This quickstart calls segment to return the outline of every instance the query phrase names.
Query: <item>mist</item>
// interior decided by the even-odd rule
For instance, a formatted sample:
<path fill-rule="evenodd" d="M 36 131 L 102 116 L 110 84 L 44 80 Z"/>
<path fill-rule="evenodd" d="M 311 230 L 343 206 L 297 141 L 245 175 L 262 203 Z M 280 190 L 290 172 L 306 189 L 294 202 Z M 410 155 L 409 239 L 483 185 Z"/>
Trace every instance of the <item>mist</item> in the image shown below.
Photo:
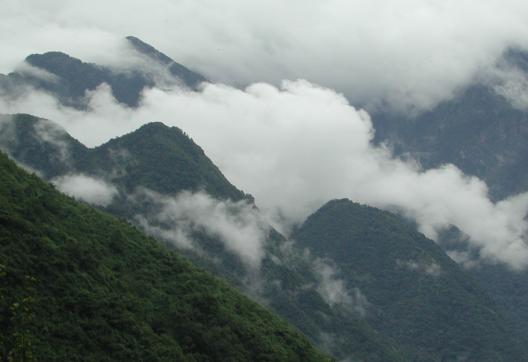
<path fill-rule="evenodd" d="M 213 2 L 153 0 L 149 2 L 117 0 L 110 3 L 96 0 L 90 2 L 53 0 L 42 3 L 30 0 L 3 0 L 0 6 L 0 38 L 3 56 L 0 62 L 0 72 L 9 72 L 30 53 L 60 50 L 85 60 L 106 64 L 124 64 L 127 60 L 126 52 L 115 50 L 122 47 L 122 38 L 127 35 L 136 35 L 180 62 L 199 71 L 212 80 L 243 87 L 260 80 L 279 86 L 282 80 L 302 78 L 341 91 L 355 104 L 361 104 L 373 109 L 380 105 L 406 111 L 430 108 L 441 100 L 450 98 L 456 90 L 470 82 L 480 73 L 494 67 L 497 58 L 509 47 L 528 48 L 528 3 L 518 0 L 492 0 L 477 3 L 471 0 L 417 0 L 389 1 L 333 0 L 324 2 L 295 0 L 286 2 L 275 0 L 250 2 L 231 0 L 218 4 Z"/>
<path fill-rule="evenodd" d="M 174 243 L 177 247 L 193 250 L 200 253 L 199 245 L 193 240 L 196 232 L 204 233 L 222 242 L 225 248 L 238 257 L 251 270 L 258 270 L 265 253 L 264 249 L 269 227 L 265 220 L 253 206 L 244 200 L 237 202 L 226 200 L 218 200 L 203 192 L 192 193 L 184 192 L 174 196 L 162 195 L 148 189 L 140 189 L 131 197 L 146 200 L 151 204 L 155 211 L 147 215 L 136 215 L 136 220 L 149 234 Z"/>
<path fill-rule="evenodd" d="M 108 86 L 104 85 L 87 94 L 89 111 L 81 111 L 62 106 L 52 96 L 33 91 L 15 100 L 0 100 L 0 113 L 27 112 L 56 121 L 76 138 L 89 146 L 95 146 L 111 138 L 134 130 L 144 123 L 154 120 L 179 127 L 189 134 L 206 152 L 233 184 L 255 196 L 257 204 L 278 229 L 286 231 L 330 199 L 346 197 L 369 205 L 398 212 L 415 221 L 422 232 L 434 240 L 444 228 L 455 226 L 465 235 L 471 247 L 479 252 L 481 258 L 490 262 L 503 262 L 516 269 L 525 268 L 528 263 L 528 249 L 524 243 L 528 225 L 524 219 L 528 208 L 528 194 L 523 194 L 495 203 L 490 200 L 486 184 L 475 177 L 466 176 L 453 165 L 444 165 L 436 169 L 423 170 L 415 163 L 394 158 L 387 148 L 374 146 L 371 142 L 375 132 L 367 112 L 353 107 L 343 95 L 303 80 L 285 81 L 278 87 L 264 83 L 256 83 L 242 90 L 221 84 L 206 84 L 199 93 L 177 88 L 170 90 L 150 89 L 144 91 L 140 106 L 135 110 L 115 102 Z"/>
<path fill-rule="evenodd" d="M 104 180 L 81 174 L 75 174 L 73 175 L 67 175 L 56 178 L 50 181 L 62 192 L 79 200 L 84 201 L 90 204 L 100 206 L 107 206 L 111 203 L 113 199 L 118 193 L 117 188 Z"/>

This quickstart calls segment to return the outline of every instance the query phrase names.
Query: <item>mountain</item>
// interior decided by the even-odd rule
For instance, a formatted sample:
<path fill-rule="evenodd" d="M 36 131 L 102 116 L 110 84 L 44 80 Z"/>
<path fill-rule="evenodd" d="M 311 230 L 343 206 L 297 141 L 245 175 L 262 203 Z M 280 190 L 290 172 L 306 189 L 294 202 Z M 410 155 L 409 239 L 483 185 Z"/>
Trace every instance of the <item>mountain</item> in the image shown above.
<path fill-rule="evenodd" d="M 372 111 L 372 118 L 376 131 L 376 142 L 384 142 L 390 145 L 397 155 L 409 156 L 419 161 L 424 168 L 433 168 L 445 163 L 452 163 L 469 175 L 476 175 L 488 184 L 492 197 L 499 199 L 528 190 L 528 145 L 525 141 L 528 136 L 528 111 L 519 107 L 515 107 L 493 82 L 477 80 L 459 91 L 453 98 L 442 102 L 432 109 L 418 114 L 403 114 L 384 110 Z M 528 54 L 515 50 L 509 50 L 501 60 L 502 68 L 515 71 L 519 81 L 528 76 Z"/>
<path fill-rule="evenodd" d="M 223 282 L 194 267 L 158 242 L 143 235 L 134 227 L 61 194 L 51 186 L 20 169 L 0 153 L 0 344 L 3 360 L 29 360 L 32 356 L 38 360 L 105 361 L 116 360 L 241 361 L 254 360 L 323 361 L 328 359 L 319 353 L 295 330 L 263 308 L 239 294 Z"/>
<path fill-rule="evenodd" d="M 161 193 L 172 194 L 185 190 L 192 191 L 203 190 L 216 197 L 235 200 L 251 199 L 251 196 L 245 194 L 231 184 L 205 154 L 203 150 L 178 128 L 168 127 L 161 123 L 150 123 L 129 134 L 113 139 L 97 148 L 89 149 L 72 137 L 61 127 L 51 121 L 24 114 L 12 115 L 0 115 L 0 147 L 20 163 L 38 171 L 44 178 L 49 179 L 68 173 L 86 173 L 102 177 L 121 187 L 124 193 L 129 193 L 141 185 Z"/>
<path fill-rule="evenodd" d="M 367 321 L 379 332 L 394 339 L 402 349 L 410 354 L 413 361 L 499 361 L 526 360 L 528 355 L 519 338 L 511 330 L 511 324 L 478 284 L 441 250 L 439 246 L 416 231 L 414 226 L 394 214 L 354 203 L 345 199 L 331 201 L 309 217 L 293 236 L 300 246 L 308 248 L 315 256 L 333 260 L 349 288 L 358 287 L 369 303 Z"/>
<path fill-rule="evenodd" d="M 257 273 L 251 270 L 218 234 L 208 232 L 207 225 L 198 225 L 188 234 L 197 248 L 178 250 L 194 263 L 224 278 L 248 295 L 261 301 L 298 328 L 313 342 L 338 358 L 369 361 L 438 360 L 504 360 L 508 357 L 525 358 L 524 351 L 516 344 L 517 336 L 507 331 L 512 325 L 474 280 L 445 254 L 436 244 L 417 232 L 414 226 L 391 214 L 342 200 L 330 203 L 309 219 L 294 235 L 298 242 L 293 244 L 271 227 L 266 227 L 265 253 Z M 94 149 L 85 148 L 54 123 L 26 115 L 4 116 L 1 133 L 10 143 L 0 140 L 0 146 L 21 163 L 52 180 L 65 175 L 54 170 L 66 170 L 65 174 L 82 174 L 101 179 L 116 187 L 118 195 L 103 209 L 138 224 L 138 216 L 161 232 L 152 234 L 170 243 L 164 236 L 173 231 L 180 219 L 157 221 L 155 216 L 165 211 L 161 202 L 143 196 L 138 198 L 137 191 L 143 189 L 155 191 L 157 199 L 172 200 L 183 191 L 198 192 L 205 191 L 220 202 L 232 201 L 233 215 L 240 217 L 236 205 L 241 202 L 257 212 L 252 198 L 233 186 L 209 159 L 201 148 L 179 129 L 158 123 L 148 124 L 129 134 L 114 139 Z"/>
<path fill-rule="evenodd" d="M 202 82 L 206 82 L 207 80 L 204 76 L 190 70 L 159 51 L 150 45 L 133 36 L 127 36 L 126 38 L 131 46 L 138 52 L 144 55 L 151 60 L 167 67 L 171 75 L 183 81 L 185 85 L 195 90 Z"/>
<path fill-rule="evenodd" d="M 498 200 L 528 190 L 528 112 L 522 104 L 515 105 L 522 97 L 524 90 L 521 86 L 528 76 L 528 52 L 516 49 L 508 49 L 498 63 L 499 71 L 507 75 L 511 73 L 511 84 L 478 79 L 461 90 L 451 99 L 442 102 L 431 110 L 415 115 L 406 115 L 387 111 L 373 112 L 373 120 L 376 130 L 376 141 L 388 143 L 395 151 L 397 155 L 417 159 L 425 169 L 451 162 L 469 175 L 476 175 L 488 184 L 491 198 Z M 528 308 L 524 296 L 528 295 L 528 272 L 512 271 L 502 265 L 481 265 L 469 271 L 480 283 L 497 304 L 505 310 L 522 335 L 528 335 Z M 447 237 L 439 244 L 451 248 L 458 238 L 456 233 L 447 233 Z M 511 94 L 508 98 L 508 92 L 514 90 L 520 94 Z"/>
<path fill-rule="evenodd" d="M 84 147 L 53 122 L 26 115 L 0 116 L 0 148 L 25 167 L 36 171 L 47 180 L 54 181 L 69 175 L 84 175 L 106 182 L 117 190 L 115 197 L 103 209 L 121 218 L 127 219 L 174 247 L 195 264 L 223 277 L 246 294 L 262 302 L 299 329 L 314 343 L 337 358 L 364 361 L 405 361 L 404 357 L 395 344 L 371 328 L 354 309 L 348 306 L 331 303 L 321 290 L 323 279 L 313 265 L 317 261 L 307 257 L 278 232 L 261 220 L 264 254 L 257 270 L 248 267 L 240 257 L 228 247 L 237 234 L 254 237 L 244 232 L 246 213 L 253 217 L 259 217 L 253 198 L 232 185 L 206 155 L 203 150 L 178 128 L 166 126 L 160 123 L 150 123 L 129 134 L 114 139 L 92 150 Z M 189 221 L 179 219 L 159 220 L 157 215 L 176 214 L 195 200 L 191 198 L 167 211 L 165 202 L 173 203 L 182 192 L 188 192 L 208 195 L 213 201 L 192 216 Z M 235 217 L 234 232 L 227 238 L 211 230 L 211 225 L 199 223 L 198 215 L 226 206 L 229 211 L 219 217 Z M 186 230 L 193 246 L 183 248 L 172 239 L 182 230 Z M 201 196 L 196 199 L 199 207 L 204 200 Z M 207 219 L 208 223 L 218 222 L 216 217 Z M 251 240 L 241 240 L 247 244 Z"/>
<path fill-rule="evenodd" d="M 14 116 L 0 115 L 0 149 L 5 151 L 20 164 L 38 171 L 43 178 L 48 179 L 70 172 L 74 169 L 77 162 L 87 153 L 88 149 L 59 126 L 52 122 L 25 114 L 21 114 Z"/>
<path fill-rule="evenodd" d="M 132 133 L 113 139 L 89 152 L 89 161 L 80 167 L 88 172 L 98 173 L 102 175 L 107 175 L 125 163 L 126 169 L 122 175 L 111 180 L 122 185 L 126 191 L 131 191 L 140 184 L 161 193 L 172 194 L 184 190 L 197 191 L 201 189 L 213 196 L 237 201 L 249 197 L 230 183 L 206 155 L 202 149 L 197 145 L 182 131 L 175 127 L 168 127 L 158 121 L 144 125 Z"/>
<path fill-rule="evenodd" d="M 168 84 L 177 84 L 195 90 L 206 78 L 178 63 L 137 38 L 129 36 L 125 40 L 131 50 L 132 58 L 138 58 L 132 65 L 121 68 L 108 67 L 85 62 L 61 52 L 54 51 L 41 54 L 32 54 L 25 59 L 24 66 L 0 79 L 0 93 L 6 94 L 23 92 L 28 86 L 51 93 L 58 98 L 61 103 L 78 108 L 86 108 L 85 92 L 95 89 L 103 83 L 108 84 L 117 101 L 132 107 L 138 106 L 142 90 L 156 86 L 162 87 Z"/>

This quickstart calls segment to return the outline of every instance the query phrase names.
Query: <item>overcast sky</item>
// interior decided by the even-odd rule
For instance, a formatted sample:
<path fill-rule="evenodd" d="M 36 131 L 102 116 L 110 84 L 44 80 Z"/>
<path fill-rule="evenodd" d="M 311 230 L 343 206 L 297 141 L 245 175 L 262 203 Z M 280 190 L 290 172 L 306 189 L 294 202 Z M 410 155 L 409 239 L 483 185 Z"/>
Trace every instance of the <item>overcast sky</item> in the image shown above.
<path fill-rule="evenodd" d="M 454 90 L 491 65 L 507 46 L 525 47 L 528 43 L 528 2 L 517 0 L 330 0 L 326 1 L 304 0 L 275 0 L 255 1 L 233 0 L 214 1 L 194 0 L 161 0 L 139 1 L 134 0 L 92 1 L 70 0 L 0 0 L 0 72 L 8 72 L 29 53 L 51 50 L 62 50 L 87 60 L 112 61 L 116 41 L 127 35 L 136 35 L 189 67 L 198 69 L 212 79 L 236 85 L 246 85 L 260 80 L 277 84 L 283 79 L 302 78 L 343 92 L 355 103 L 387 102 L 398 107 L 426 107 L 451 95 Z"/>

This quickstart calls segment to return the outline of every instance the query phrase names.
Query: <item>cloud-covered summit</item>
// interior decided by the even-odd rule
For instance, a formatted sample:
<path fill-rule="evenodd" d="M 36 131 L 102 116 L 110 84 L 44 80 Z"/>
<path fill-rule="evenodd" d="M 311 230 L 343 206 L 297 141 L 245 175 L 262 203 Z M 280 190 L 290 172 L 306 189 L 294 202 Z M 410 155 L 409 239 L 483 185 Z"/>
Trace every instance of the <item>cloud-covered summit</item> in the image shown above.
<path fill-rule="evenodd" d="M 512 46 L 526 48 L 528 41 L 528 4 L 518 0 L 477 2 L 473 0 L 445 1 L 406 0 L 402 1 L 375 0 L 291 1 L 286 2 L 278 0 L 250 2 L 235 0 L 216 2 L 154 0 L 147 3 L 140 1 L 114 1 L 110 3 L 99 0 L 89 2 L 57 0 L 42 2 L 31 0 L 4 0 L 0 6 L 0 41 L 3 56 L 0 62 L 0 72 L 10 72 L 27 54 L 59 49 L 84 60 L 115 65 L 127 53 L 122 37 L 133 34 L 164 51 L 179 62 L 197 69 L 211 79 L 234 85 L 247 85 L 261 80 L 278 85 L 282 79 L 302 78 L 343 92 L 353 102 L 374 106 L 379 104 L 390 105 L 400 109 L 412 109 L 428 107 L 448 97 L 486 68 L 492 67 L 502 52 Z"/>
<path fill-rule="evenodd" d="M 302 221 L 306 216 L 328 200 L 345 197 L 377 207 L 395 210 L 416 221 L 422 231 L 432 239 L 443 229 L 455 226 L 464 234 L 484 259 L 506 263 L 515 269 L 528 266 L 528 248 L 524 239 L 528 226 L 524 217 L 528 209 L 528 195 L 524 194 L 495 203 L 489 199 L 487 186 L 477 178 L 467 176 L 454 166 L 446 165 L 435 169 L 421 170 L 416 164 L 394 158 L 388 149 L 372 145 L 374 130 L 368 114 L 351 106 L 343 96 L 329 89 L 302 80 L 283 82 L 280 88 L 261 82 L 242 90 L 222 85 L 208 84 L 198 93 L 177 88 L 169 91 L 157 89 L 144 90 L 141 106 L 135 109 L 118 104 L 107 87 L 103 86 L 90 93 L 88 112 L 60 106 L 52 96 L 37 92 L 30 93 L 14 102 L 0 101 L 0 112 L 11 113 L 25 111 L 55 120 L 83 143 L 93 146 L 136 129 L 147 120 L 157 120 L 180 127 L 191 135 L 234 184 L 255 196 L 257 204 L 282 226 Z"/>

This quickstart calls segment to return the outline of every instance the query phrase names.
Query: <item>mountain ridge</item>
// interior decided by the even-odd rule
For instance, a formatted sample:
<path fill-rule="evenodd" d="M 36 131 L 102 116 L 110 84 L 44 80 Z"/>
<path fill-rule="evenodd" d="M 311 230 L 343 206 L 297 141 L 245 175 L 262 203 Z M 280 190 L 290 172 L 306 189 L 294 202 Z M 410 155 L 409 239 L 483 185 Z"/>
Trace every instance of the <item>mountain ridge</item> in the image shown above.
<path fill-rule="evenodd" d="M 105 82 L 109 85 L 113 95 L 117 101 L 131 107 L 138 107 L 143 89 L 162 85 L 167 81 L 192 90 L 197 90 L 202 82 L 208 81 L 204 76 L 191 70 L 137 38 L 130 36 L 124 39 L 134 53 L 148 63 L 148 68 L 137 64 L 123 69 L 108 67 L 92 63 L 86 63 L 79 59 L 59 51 L 53 51 L 40 54 L 32 54 L 26 57 L 24 63 L 54 78 L 36 74 L 23 67 L 10 73 L 6 77 L 0 78 L 0 90 L 7 94 L 20 92 L 21 88 L 29 87 L 48 92 L 56 96 L 62 104 L 79 109 L 86 109 L 87 105 L 85 95 L 87 91 L 92 91 Z"/>
<path fill-rule="evenodd" d="M 347 199 L 329 201 L 310 216 L 292 236 L 301 246 L 308 248 L 313 255 L 333 260 L 347 286 L 359 288 L 371 305 L 367 320 L 375 329 L 397 341 L 400 346 L 411 353 L 413 361 L 430 361 L 434 360 L 451 361 L 465 360 L 472 361 L 495 361 L 524 360 L 528 354 L 515 334 L 508 331 L 510 323 L 474 279 L 444 253 L 438 245 L 421 234 L 410 224 L 397 215 L 353 202 Z"/>
<path fill-rule="evenodd" d="M 201 211 L 206 214 L 211 207 L 214 211 L 219 205 L 225 205 L 244 221 L 244 216 L 236 212 L 256 211 L 252 197 L 240 191 L 227 180 L 199 147 L 180 129 L 155 122 L 142 126 L 137 130 L 92 149 L 88 149 L 65 164 L 66 174 L 53 174 L 44 169 L 40 174 L 52 175 L 51 180 L 74 174 L 80 174 L 102 180 L 117 188 L 118 192 L 109 205 L 102 207 L 107 211 L 138 225 L 138 217 L 152 229 L 171 233 L 181 220 L 159 221 L 155 216 L 164 213 L 165 201 L 174 202 L 181 192 L 191 197 L 188 201 L 192 203 L 194 195 L 202 195 L 204 190 L 212 193 L 211 206 Z M 304 260 L 301 251 L 286 249 L 287 239 L 272 228 L 261 231 L 265 239 L 261 241 L 265 252 L 257 277 L 226 245 L 230 240 L 221 241 L 218 236 L 207 232 L 209 226 L 200 224 L 187 236 L 193 240 L 196 249 L 177 248 L 179 252 L 197 265 L 224 278 L 253 298 L 267 301 L 266 305 L 297 327 L 315 343 L 322 347 L 334 335 L 339 336 L 326 348 L 337 357 L 374 361 L 405 361 L 394 344 L 374 331 L 355 314 L 331 307 L 313 287 L 319 282 L 319 277 L 314 271 L 309 260 Z M 24 159 L 25 165 L 37 170 L 41 164 L 40 158 L 48 152 L 55 163 L 53 142 L 38 153 L 18 151 L 18 155 L 24 154 L 34 157 Z M 38 118 L 25 115 L 12 117 L 5 122 L 16 127 L 20 124 L 29 129 L 40 122 Z M 174 242 L 163 238 L 164 232 L 153 234 L 174 248 Z M 21 145 L 26 144 L 30 150 L 33 142 L 31 137 L 25 137 Z M 196 224 L 198 220 L 190 219 L 191 224 Z M 145 193 L 143 189 L 151 190 Z"/>
<path fill-rule="evenodd" d="M 29 360 L 35 357 L 41 360 L 179 360 L 183 361 L 268 360 L 326 361 L 330 359 L 316 351 L 298 332 L 260 306 L 246 298 L 218 279 L 194 267 L 156 241 L 141 234 L 136 228 L 59 193 L 53 187 L 26 173 L 0 153 L 0 305 L 0 349 L 3 360 Z"/>

